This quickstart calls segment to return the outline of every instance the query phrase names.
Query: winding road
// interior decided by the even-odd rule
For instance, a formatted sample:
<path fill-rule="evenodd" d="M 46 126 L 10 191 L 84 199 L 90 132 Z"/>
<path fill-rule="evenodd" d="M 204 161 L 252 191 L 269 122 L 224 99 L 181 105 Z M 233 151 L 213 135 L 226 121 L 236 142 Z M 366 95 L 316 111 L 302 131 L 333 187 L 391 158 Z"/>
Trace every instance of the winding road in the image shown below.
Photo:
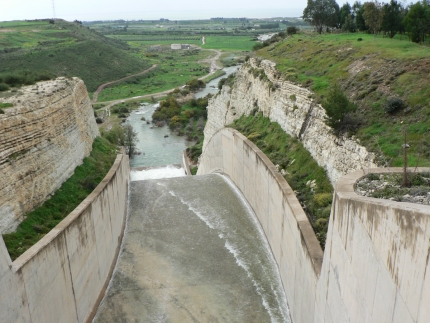
<path fill-rule="evenodd" d="M 117 80 L 108 82 L 101 85 L 100 85 L 94 93 L 93 96 L 92 103 L 96 103 L 98 99 L 98 95 L 102 92 L 104 88 L 108 86 L 122 81 L 128 79 L 144 74 L 152 70 L 158 66 L 158 64 L 154 64 L 149 68 L 136 74 L 131 75 Z"/>
<path fill-rule="evenodd" d="M 164 96 L 175 90 L 178 87 L 155 93 L 138 96 L 127 98 L 120 99 L 109 101 L 103 101 L 103 103 L 108 104 L 102 109 L 104 110 L 108 109 L 113 106 L 120 103 L 133 100 L 139 99 L 152 98 L 156 99 Z M 157 67 L 159 65 L 155 64 L 153 66 L 146 70 L 139 73 L 128 76 L 123 78 L 100 85 L 93 95 L 92 103 L 96 103 L 98 99 L 98 96 L 104 88 L 108 86 L 127 79 L 140 75 L 144 74 Z M 217 54 L 213 57 L 200 61 L 201 62 L 210 63 L 210 73 L 200 78 L 200 80 L 205 78 L 211 75 L 221 68 L 217 63 L 217 61 L 220 57 L 222 53 L 221 51 L 212 49 L 202 49 L 205 50 L 212 51 Z"/>

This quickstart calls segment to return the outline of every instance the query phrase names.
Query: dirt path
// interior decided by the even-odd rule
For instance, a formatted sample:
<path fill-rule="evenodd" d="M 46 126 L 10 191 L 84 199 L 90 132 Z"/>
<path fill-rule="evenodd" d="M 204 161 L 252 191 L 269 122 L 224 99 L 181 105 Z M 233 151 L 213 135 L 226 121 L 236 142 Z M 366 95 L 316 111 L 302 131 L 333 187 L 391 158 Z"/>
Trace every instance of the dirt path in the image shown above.
<path fill-rule="evenodd" d="M 221 69 L 221 68 L 217 63 L 217 62 L 220 57 L 222 53 L 221 51 L 213 49 L 203 49 L 205 50 L 212 51 L 216 53 L 217 54 L 213 57 L 199 61 L 199 62 L 204 63 L 209 63 L 210 65 L 210 73 L 209 75 L 213 73 L 217 70 Z M 202 77 L 205 78 L 206 76 Z M 201 77 L 200 79 L 202 79 Z"/>
<path fill-rule="evenodd" d="M 150 71 L 158 66 L 159 65 L 155 64 L 153 66 L 143 71 L 136 74 L 131 75 L 117 80 L 105 83 L 99 86 L 93 95 L 92 103 L 96 103 L 98 99 L 98 95 L 102 92 L 104 88 L 108 86 L 127 79 L 144 74 Z"/>
<path fill-rule="evenodd" d="M 113 106 L 120 103 L 138 99 L 152 98 L 157 99 L 161 97 L 165 96 L 176 89 L 180 87 L 181 86 L 155 93 L 138 96 L 127 98 L 119 99 L 108 101 L 101 102 L 107 104 L 102 110 L 107 110 Z M 208 62 L 211 64 L 210 73 L 198 79 L 203 79 L 213 74 L 217 70 L 222 68 L 217 64 L 217 61 L 220 57 L 222 53 L 221 51 L 212 49 L 206 49 L 217 53 L 214 57 L 201 61 L 202 62 Z M 115 81 L 104 84 L 100 86 L 94 94 L 93 99 L 94 104 L 97 100 L 98 95 L 105 86 L 112 84 L 137 75 L 143 74 L 156 67 L 158 65 L 156 64 L 149 69 L 140 73 Z M 99 92 L 99 90 L 103 85 L 103 87 Z"/>

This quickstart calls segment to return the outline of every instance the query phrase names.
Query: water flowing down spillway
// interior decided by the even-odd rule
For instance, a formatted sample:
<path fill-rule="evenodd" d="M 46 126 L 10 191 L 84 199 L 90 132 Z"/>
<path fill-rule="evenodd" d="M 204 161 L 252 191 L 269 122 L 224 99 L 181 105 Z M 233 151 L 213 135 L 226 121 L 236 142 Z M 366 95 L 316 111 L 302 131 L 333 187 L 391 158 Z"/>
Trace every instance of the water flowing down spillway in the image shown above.
<path fill-rule="evenodd" d="M 226 178 L 218 174 L 199 176 L 185 176 L 184 170 L 180 167 L 182 151 L 192 143 L 172 133 L 167 127 L 157 128 L 145 121 L 150 121 L 157 104 L 142 106 L 131 114 L 128 120 L 136 132 L 139 140 L 137 147 L 142 153 L 131 159 L 130 190 L 127 224 L 117 264 L 105 296 L 93 322 L 170 322 L 174 323 L 195 322 L 253 322 L 264 323 L 290 322 L 288 307 L 275 261 L 260 225 L 252 210 L 235 186 Z M 195 96 L 202 97 L 209 93 L 217 93 L 218 78 L 209 83 L 207 88 Z M 237 71 L 236 67 L 226 69 L 227 75 Z"/>
<path fill-rule="evenodd" d="M 106 296 L 99 309 L 95 322 L 290 322 L 286 299 L 272 254 L 257 219 L 240 193 L 227 179 L 219 174 L 199 176 L 187 176 L 165 179 L 137 180 L 131 181 L 129 215 L 121 254 Z"/>

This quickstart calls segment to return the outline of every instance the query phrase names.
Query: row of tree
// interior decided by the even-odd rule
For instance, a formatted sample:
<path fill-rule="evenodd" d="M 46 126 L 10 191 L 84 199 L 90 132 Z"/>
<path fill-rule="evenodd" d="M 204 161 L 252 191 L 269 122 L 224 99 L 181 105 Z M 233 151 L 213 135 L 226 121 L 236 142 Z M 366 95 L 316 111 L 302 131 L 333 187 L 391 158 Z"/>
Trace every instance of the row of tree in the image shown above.
<path fill-rule="evenodd" d="M 390 3 L 382 3 L 375 0 L 371 2 L 366 2 L 363 4 L 357 1 L 352 6 L 347 2 L 341 7 L 337 4 L 335 0 L 308 0 L 307 5 L 303 12 L 303 19 L 313 25 L 318 33 L 322 33 L 325 28 L 333 28 L 343 30 L 347 32 L 364 31 L 375 34 L 382 32 L 392 38 L 398 33 L 402 34 L 406 32 L 411 40 L 415 42 L 424 42 L 426 35 L 430 33 L 430 0 L 422 0 L 410 5 L 406 6 L 396 0 L 391 0 Z"/>

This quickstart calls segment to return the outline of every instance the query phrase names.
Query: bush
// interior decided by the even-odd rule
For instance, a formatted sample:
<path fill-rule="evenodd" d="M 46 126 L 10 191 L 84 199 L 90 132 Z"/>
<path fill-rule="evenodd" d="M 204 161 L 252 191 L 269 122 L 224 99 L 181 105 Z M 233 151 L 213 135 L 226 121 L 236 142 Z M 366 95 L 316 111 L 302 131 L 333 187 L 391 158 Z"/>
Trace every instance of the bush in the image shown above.
<path fill-rule="evenodd" d="M 363 39 L 361 37 L 356 40 L 358 41 L 362 41 Z"/>
<path fill-rule="evenodd" d="M 405 108 L 405 105 L 401 98 L 397 97 L 389 97 L 386 102 L 386 103 L 384 107 L 385 112 L 389 113 L 393 113 L 399 110 L 401 110 Z"/>
<path fill-rule="evenodd" d="M 234 73 L 232 74 L 230 74 L 227 78 L 223 78 L 219 81 L 218 85 L 218 89 L 220 89 L 221 90 L 224 85 L 229 85 L 227 86 L 232 87 L 234 85 L 235 79 L 236 74 Z"/>
<path fill-rule="evenodd" d="M 194 92 L 203 88 L 205 88 L 206 85 L 204 81 L 198 79 L 194 79 L 189 81 L 185 84 L 187 84 L 190 91 Z"/>
<path fill-rule="evenodd" d="M 4 83 L 0 83 L 0 92 L 2 91 L 6 91 L 10 89 L 8 85 Z"/>
<path fill-rule="evenodd" d="M 331 193 L 319 193 L 314 196 L 314 202 L 317 207 L 325 207 L 331 204 L 332 200 L 333 197 Z"/>
<path fill-rule="evenodd" d="M 288 27 L 286 31 L 287 35 L 292 36 L 290 35 L 296 34 L 299 30 L 298 28 L 294 26 L 289 26 L 291 27 Z"/>
<path fill-rule="evenodd" d="M 253 46 L 252 50 L 254 51 L 257 51 L 265 47 L 264 43 L 257 43 Z"/>
<path fill-rule="evenodd" d="M 99 117 L 96 118 L 96 123 L 99 124 L 103 123 L 103 120 Z"/>
<path fill-rule="evenodd" d="M 339 84 L 336 83 L 335 85 L 331 87 L 326 99 L 322 102 L 322 106 L 326 111 L 325 123 L 333 129 L 335 134 L 338 135 L 344 130 L 344 125 L 345 117 L 349 114 L 356 111 L 356 105 L 350 102 L 342 90 Z"/>

